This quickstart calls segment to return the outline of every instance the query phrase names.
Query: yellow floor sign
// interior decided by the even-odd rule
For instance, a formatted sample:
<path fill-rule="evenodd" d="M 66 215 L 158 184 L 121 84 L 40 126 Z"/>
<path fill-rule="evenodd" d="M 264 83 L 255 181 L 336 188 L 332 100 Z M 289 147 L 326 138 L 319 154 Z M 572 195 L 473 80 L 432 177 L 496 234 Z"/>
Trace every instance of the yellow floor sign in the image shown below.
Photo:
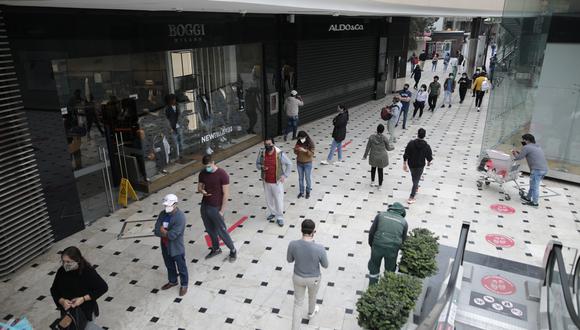
<path fill-rule="evenodd" d="M 120 189 L 118 201 L 119 205 L 126 207 L 128 204 L 128 196 L 129 196 L 134 200 L 138 200 L 137 194 L 131 185 L 128 179 L 122 177 L 120 185 Z"/>

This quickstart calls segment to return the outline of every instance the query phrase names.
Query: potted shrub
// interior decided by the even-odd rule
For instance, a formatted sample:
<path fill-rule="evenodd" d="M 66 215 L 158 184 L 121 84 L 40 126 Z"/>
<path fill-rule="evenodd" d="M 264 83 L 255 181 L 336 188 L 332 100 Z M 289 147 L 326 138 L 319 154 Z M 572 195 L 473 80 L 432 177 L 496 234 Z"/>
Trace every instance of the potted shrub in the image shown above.
<path fill-rule="evenodd" d="M 413 309 L 417 298 L 421 291 L 422 283 L 418 278 L 409 275 L 390 272 L 385 272 L 384 275 L 377 284 L 370 286 L 366 292 L 359 299 L 356 305 L 358 313 L 358 325 L 366 329 L 373 330 L 399 330 L 407 322 L 410 313 Z"/>
<path fill-rule="evenodd" d="M 438 270 L 436 257 L 438 253 L 438 238 L 434 233 L 427 229 L 423 228 L 415 228 L 410 232 L 401 249 L 402 255 L 399 265 L 399 271 L 422 279 L 426 278 L 435 274 Z"/>

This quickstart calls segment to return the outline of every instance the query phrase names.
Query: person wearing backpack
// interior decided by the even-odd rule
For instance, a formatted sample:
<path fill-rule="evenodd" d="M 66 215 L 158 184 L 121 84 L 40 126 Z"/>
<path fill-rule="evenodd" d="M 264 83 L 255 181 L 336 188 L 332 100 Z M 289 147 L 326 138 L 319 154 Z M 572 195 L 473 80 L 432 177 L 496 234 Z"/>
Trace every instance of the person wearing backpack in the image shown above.
<path fill-rule="evenodd" d="M 473 84 L 473 88 L 476 92 L 476 96 L 475 105 L 477 109 L 478 113 L 480 111 L 482 100 L 484 96 L 486 91 L 489 90 L 490 84 L 487 78 L 487 76 L 486 72 L 482 72 L 475 80 Z"/>
<path fill-rule="evenodd" d="M 391 110 L 390 111 L 391 116 L 387 118 L 387 130 L 389 134 L 389 141 L 391 144 L 396 143 L 396 138 L 395 131 L 397 122 L 401 111 L 402 105 L 400 101 L 400 97 L 397 95 L 395 95 L 392 100 L 392 104 L 387 108 Z"/>

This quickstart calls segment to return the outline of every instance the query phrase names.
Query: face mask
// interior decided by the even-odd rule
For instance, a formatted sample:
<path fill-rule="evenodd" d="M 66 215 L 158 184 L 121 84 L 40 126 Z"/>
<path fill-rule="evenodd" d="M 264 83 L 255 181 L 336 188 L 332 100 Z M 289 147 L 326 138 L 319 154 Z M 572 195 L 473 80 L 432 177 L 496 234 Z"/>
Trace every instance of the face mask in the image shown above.
<path fill-rule="evenodd" d="M 273 146 L 271 145 L 267 145 L 266 144 L 265 149 L 267 152 L 271 152 L 273 150 Z"/>
<path fill-rule="evenodd" d="M 299 140 L 301 144 L 302 142 L 302 144 L 306 142 L 306 138 L 300 138 Z"/>
<path fill-rule="evenodd" d="M 66 272 L 72 271 L 78 269 L 78 265 L 79 266 L 77 262 L 71 261 L 73 262 L 69 262 L 63 263 L 63 267 Z"/>
<path fill-rule="evenodd" d="M 426 88 L 421 88 L 422 91 L 426 91 Z"/>
<path fill-rule="evenodd" d="M 408 88 L 406 85 L 404 88 L 405 91 L 409 89 Z"/>
<path fill-rule="evenodd" d="M 206 172 L 211 173 L 213 172 L 213 167 L 211 166 L 206 166 L 205 168 Z"/>
<path fill-rule="evenodd" d="M 524 146 L 528 143 L 524 141 L 521 141 L 521 145 Z"/>
<path fill-rule="evenodd" d="M 172 206 L 167 206 L 165 207 L 165 211 L 166 213 L 170 213 L 173 212 L 174 208 L 175 208 L 173 204 Z"/>

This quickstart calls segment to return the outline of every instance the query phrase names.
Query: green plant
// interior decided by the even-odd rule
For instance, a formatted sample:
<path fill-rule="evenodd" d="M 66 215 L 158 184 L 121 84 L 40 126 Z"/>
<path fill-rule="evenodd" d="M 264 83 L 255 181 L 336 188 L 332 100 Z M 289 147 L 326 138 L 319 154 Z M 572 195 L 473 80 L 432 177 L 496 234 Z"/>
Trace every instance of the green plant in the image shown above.
<path fill-rule="evenodd" d="M 375 330 L 398 330 L 407 322 L 410 311 L 414 308 L 417 298 L 421 292 L 422 286 L 422 282 L 415 277 L 409 275 L 390 272 L 385 272 L 384 275 L 377 284 L 372 285 L 368 289 L 359 299 L 356 305 L 358 313 L 358 325 L 366 329 Z"/>
<path fill-rule="evenodd" d="M 415 228 L 409 234 L 402 247 L 402 257 L 399 266 L 399 271 L 422 279 L 434 275 L 438 270 L 436 258 L 438 251 L 438 238 L 434 233 L 427 229 L 423 228 Z"/>

